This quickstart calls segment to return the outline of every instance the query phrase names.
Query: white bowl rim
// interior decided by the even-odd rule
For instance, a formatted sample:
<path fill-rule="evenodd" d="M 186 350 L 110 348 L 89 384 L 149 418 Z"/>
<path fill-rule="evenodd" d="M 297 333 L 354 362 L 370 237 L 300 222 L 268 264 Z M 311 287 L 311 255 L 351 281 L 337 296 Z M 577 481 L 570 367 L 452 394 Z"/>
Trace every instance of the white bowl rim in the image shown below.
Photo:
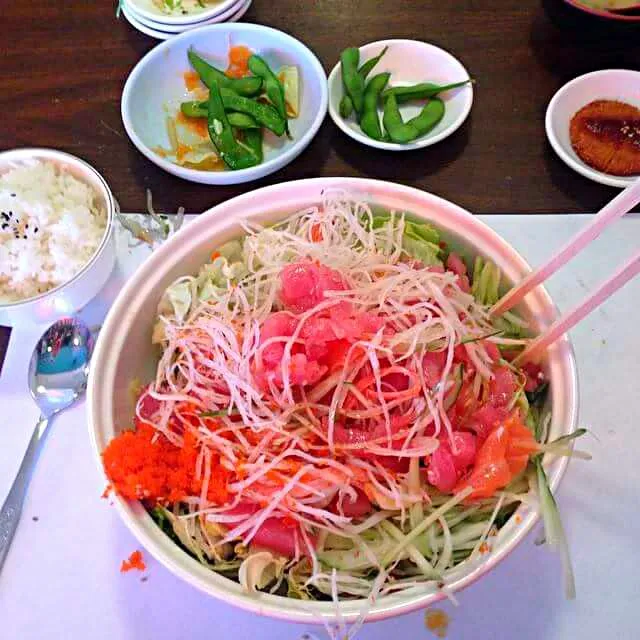
<path fill-rule="evenodd" d="M 286 166 L 310 143 L 317 133 L 326 115 L 328 104 L 328 92 L 326 72 L 314 52 L 303 42 L 286 33 L 271 27 L 249 23 L 236 22 L 211 24 L 192 29 L 176 35 L 155 46 L 138 61 L 126 80 L 121 99 L 121 115 L 126 132 L 136 148 L 153 163 L 169 173 L 190 181 L 213 185 L 224 185 L 237 184 L 259 179 Z M 282 153 L 255 167 L 233 171 L 205 172 L 182 167 L 163 158 L 151 150 L 141 139 L 135 131 L 130 114 L 129 100 L 133 85 L 151 61 L 176 44 L 208 31 L 216 32 L 221 31 L 226 32 L 246 31 L 253 32 L 268 32 L 282 39 L 300 46 L 305 50 L 314 72 L 320 80 L 320 103 L 319 108 L 309 128 Z M 225 177 L 218 182 L 214 181 L 217 174 Z M 204 173 L 211 181 L 201 181 Z M 272 169 L 277 164 L 278 168 Z"/>
<path fill-rule="evenodd" d="M 253 0 L 239 0 L 236 4 L 223 13 L 197 23 L 190 25 L 176 25 L 166 24 L 148 21 L 144 18 L 136 13 L 134 9 L 128 4 L 122 4 L 122 13 L 132 26 L 148 36 L 161 40 L 163 40 L 173 37 L 182 32 L 201 26 L 226 22 L 232 22 L 236 21 L 248 10 L 251 5 Z"/>
<path fill-rule="evenodd" d="M 293 187 L 312 189 L 320 196 L 322 190 L 334 188 L 358 191 L 385 189 L 393 195 L 416 199 L 425 207 L 436 204 L 444 207 L 453 218 L 471 218 L 476 229 L 487 234 L 496 245 L 509 256 L 512 266 L 524 274 L 531 269 L 517 251 L 479 219 L 450 201 L 412 187 L 367 178 L 312 178 L 277 184 L 250 191 L 211 208 L 182 229 L 148 258 L 125 284 L 113 305 L 100 333 L 94 352 L 87 393 L 88 425 L 90 440 L 99 471 L 107 484 L 101 457 L 99 398 L 103 391 L 96 378 L 102 379 L 102 374 L 97 372 L 97 363 L 107 357 L 114 343 L 113 339 L 127 314 L 128 299 L 138 292 L 138 282 L 143 282 L 163 264 L 165 257 L 182 238 L 205 230 L 214 216 L 224 227 L 235 224 L 236 216 L 225 217 L 224 211 L 260 197 L 262 201 L 275 194 L 285 199 L 287 190 Z M 275 596 L 255 597 L 230 591 L 226 588 L 209 582 L 211 571 L 183 552 L 175 559 L 176 545 L 168 538 L 161 543 L 149 537 L 145 529 L 151 527 L 155 535 L 157 526 L 139 503 L 130 503 L 115 494 L 113 499 L 117 510 L 128 528 L 149 553 L 174 574 L 198 589 L 223 601 L 259 615 L 310 624 L 321 624 L 328 620 L 335 620 L 335 610 L 332 602 L 304 602 L 304 610 L 286 605 L 290 598 Z M 528 510 L 501 549 L 493 553 L 472 570 L 449 585 L 452 590 L 459 591 L 476 581 L 514 550 L 541 517 L 536 510 Z M 367 613 L 365 621 L 381 620 L 421 609 L 447 597 L 441 592 L 420 596 L 413 594 L 404 600 L 389 596 L 380 599 Z M 574 430 L 577 422 L 578 384 L 575 357 L 570 339 L 566 335 L 552 347 L 564 363 L 567 374 L 568 419 L 565 427 L 568 433 Z M 548 473 L 552 490 L 556 489 L 568 466 L 568 457 L 555 462 Z M 355 621 L 361 613 L 362 600 L 341 603 L 343 620 Z M 545 288 L 541 287 L 535 292 L 546 309 L 558 312 Z M 274 203 L 272 211 L 283 207 Z"/>
<path fill-rule="evenodd" d="M 558 102 L 576 86 L 605 75 L 624 74 L 634 74 L 640 82 L 640 71 L 629 69 L 616 68 L 593 71 L 577 77 L 566 83 L 554 94 L 547 107 L 545 115 L 545 131 L 550 144 L 556 153 L 563 161 L 568 166 L 578 173 L 587 178 L 604 185 L 619 188 L 625 188 L 637 180 L 640 176 L 617 176 L 599 171 L 590 167 L 581 160 L 573 157 L 559 140 L 554 130 L 557 120 L 555 116 Z M 594 96 L 594 100 L 599 99 Z"/>
<path fill-rule="evenodd" d="M 179 25 L 184 25 L 187 27 L 198 24 L 206 20 L 214 17 L 233 7 L 233 5 L 241 2 L 241 0 L 223 0 L 213 7 L 193 14 L 173 16 L 167 15 L 159 11 L 156 13 L 149 11 L 138 5 L 135 0 L 126 0 L 124 4 L 132 6 L 135 12 L 152 22 L 160 24 Z"/>
<path fill-rule="evenodd" d="M 116 205 L 113 195 L 104 177 L 91 165 L 83 159 L 66 152 L 50 148 L 23 147 L 0 152 L 0 163 L 16 161 L 20 162 L 30 159 L 42 159 L 61 164 L 65 162 L 73 165 L 94 176 L 99 184 L 101 193 L 107 203 L 107 220 L 104 232 L 100 243 L 90 258 L 78 272 L 71 278 L 63 283 L 36 296 L 8 303 L 0 303 L 0 310 L 18 309 L 43 299 L 59 292 L 77 280 L 93 266 L 107 245 L 113 230 Z"/>
<path fill-rule="evenodd" d="M 353 139 L 368 146 L 389 151 L 413 151 L 433 145 L 448 137 L 460 128 L 467 118 L 472 108 L 474 95 L 473 83 L 463 87 L 467 96 L 463 109 L 457 119 L 446 128 L 438 134 L 432 136 L 428 134 L 408 144 L 400 144 L 375 140 L 349 127 L 333 106 L 329 94 L 329 113 L 336 126 Z M 406 39 L 386 39 L 367 43 L 359 47 L 360 51 L 371 46 L 391 46 L 395 44 L 410 44 L 425 46 L 443 53 L 448 56 L 459 65 L 469 78 L 471 77 L 465 66 L 452 54 L 447 50 L 431 43 L 420 40 Z M 340 69 L 340 61 L 338 61 L 331 71 L 328 78 L 328 87 L 330 88 Z"/>

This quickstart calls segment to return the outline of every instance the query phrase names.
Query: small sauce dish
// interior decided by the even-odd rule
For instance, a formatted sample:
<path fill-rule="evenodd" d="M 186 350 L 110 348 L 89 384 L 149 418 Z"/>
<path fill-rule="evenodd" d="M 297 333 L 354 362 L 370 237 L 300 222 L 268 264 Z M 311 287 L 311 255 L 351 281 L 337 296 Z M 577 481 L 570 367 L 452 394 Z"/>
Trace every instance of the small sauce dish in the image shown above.
<path fill-rule="evenodd" d="M 545 123 L 546 135 L 552 147 L 559 157 L 571 168 L 587 178 L 608 186 L 623 188 L 637 180 L 640 176 L 617 176 L 594 169 L 581 160 L 573 148 L 570 137 L 570 124 L 573 117 L 582 107 L 596 100 L 615 100 L 640 108 L 640 72 L 621 69 L 611 69 L 589 73 L 578 77 L 563 86 L 551 99 L 546 112 Z"/>

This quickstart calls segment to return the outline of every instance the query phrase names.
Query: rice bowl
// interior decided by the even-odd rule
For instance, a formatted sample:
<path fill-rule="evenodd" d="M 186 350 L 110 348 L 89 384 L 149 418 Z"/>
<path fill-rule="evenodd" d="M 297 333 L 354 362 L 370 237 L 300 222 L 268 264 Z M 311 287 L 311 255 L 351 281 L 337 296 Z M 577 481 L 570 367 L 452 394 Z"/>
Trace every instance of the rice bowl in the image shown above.
<path fill-rule="evenodd" d="M 156 308 L 164 289 L 178 276 L 197 271 L 201 263 L 206 261 L 212 245 L 217 246 L 237 235 L 239 218 L 243 216 L 254 222 L 272 222 L 318 202 L 323 189 L 340 188 L 359 193 L 360 199 L 391 209 L 401 209 L 432 222 L 447 235 L 447 241 L 493 260 L 511 281 L 519 279 L 528 268 L 518 255 L 483 225 L 455 206 L 439 199 L 412 189 L 368 180 L 333 179 L 304 181 L 271 187 L 230 201 L 188 226 L 151 258 L 121 294 L 106 324 L 97 346 L 92 376 L 100 379 L 100 386 L 90 384 L 89 393 L 92 440 L 99 455 L 113 436 L 130 423 L 133 408 L 124 391 L 133 377 L 148 381 L 155 366 L 149 341 Z M 335 616 L 335 608 L 328 602 L 303 602 L 267 594 L 245 594 L 237 585 L 208 571 L 174 545 L 153 523 L 142 506 L 118 498 L 116 503 L 127 524 L 149 550 L 173 571 L 205 591 L 245 608 L 265 614 L 299 621 L 318 622 Z M 574 365 L 569 344 L 563 341 L 550 350 L 547 370 L 551 383 L 551 404 L 553 411 L 550 433 L 554 438 L 571 430 L 575 422 L 576 389 Z M 520 510 L 522 521 L 519 525 L 512 518 L 500 531 L 494 543 L 494 552 L 472 566 L 463 566 L 447 577 L 447 586 L 453 590 L 463 587 L 493 566 L 524 537 L 537 518 L 537 514 Z M 443 592 L 434 585 L 422 585 L 404 593 L 381 597 L 368 608 L 367 620 L 377 619 L 427 605 L 443 597 Z M 555 310 L 543 291 L 532 296 L 525 314 L 537 330 L 552 319 Z M 341 614 L 352 621 L 363 612 L 363 600 L 340 603 Z M 567 463 L 560 460 L 550 471 L 551 486 L 555 488 Z M 120 321 L 125 306 L 132 320 L 127 327 Z"/>
<path fill-rule="evenodd" d="M 44 149 L 18 149 L 0 153 L 0 316 L 7 324 L 48 322 L 58 317 L 72 313 L 82 307 L 99 291 L 113 269 L 115 258 L 112 230 L 114 210 L 113 196 L 103 179 L 94 169 L 79 159 L 59 151 Z"/>

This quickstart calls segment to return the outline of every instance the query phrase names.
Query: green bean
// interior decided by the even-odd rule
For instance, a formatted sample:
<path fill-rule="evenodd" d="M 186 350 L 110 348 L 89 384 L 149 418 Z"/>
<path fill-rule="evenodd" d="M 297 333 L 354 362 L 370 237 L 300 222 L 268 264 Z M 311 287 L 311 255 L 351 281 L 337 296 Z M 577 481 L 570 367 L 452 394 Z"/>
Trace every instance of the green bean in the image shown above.
<path fill-rule="evenodd" d="M 420 136 L 424 135 L 430 131 L 441 121 L 444 116 L 445 110 L 444 102 L 439 98 L 430 99 L 418 115 L 408 121 L 407 124 L 415 126 L 418 131 Z"/>
<path fill-rule="evenodd" d="M 341 71 L 344 84 L 348 94 L 351 99 L 358 117 L 362 114 L 365 85 L 364 78 L 358 73 L 359 55 L 359 49 L 352 47 L 344 50 L 341 54 Z"/>
<path fill-rule="evenodd" d="M 398 106 L 395 94 L 390 94 L 385 101 L 383 117 L 383 124 L 389 136 L 393 142 L 404 144 L 408 143 L 424 135 L 433 129 L 440 121 L 444 115 L 444 103 L 438 98 L 431 100 L 426 104 L 418 115 L 405 123 L 402 119 Z"/>
<path fill-rule="evenodd" d="M 381 52 L 376 56 L 368 60 L 359 68 L 358 72 L 362 77 L 364 81 L 369 74 L 388 50 L 388 46 L 385 46 Z"/>
<path fill-rule="evenodd" d="M 252 97 L 258 95 L 262 88 L 263 82 L 261 77 L 229 78 L 225 73 L 208 63 L 192 50 L 188 50 L 188 56 L 189 60 L 192 66 L 197 73 L 204 84 L 210 89 L 213 82 L 217 82 L 220 88 L 225 88 L 230 89 L 243 96 Z"/>
<path fill-rule="evenodd" d="M 230 169 L 235 170 L 245 169 L 256 165 L 260 162 L 258 156 L 250 148 L 240 145 L 234 137 L 233 130 L 228 120 L 218 84 L 214 81 L 211 86 L 208 107 L 208 116 L 207 120 L 209 135 L 220 157 Z"/>
<path fill-rule="evenodd" d="M 353 103 L 350 97 L 345 93 L 342 97 L 339 104 L 339 112 L 341 117 L 345 119 L 349 118 L 353 112 Z"/>
<path fill-rule="evenodd" d="M 390 77 L 390 73 L 382 73 L 374 76 L 368 83 L 366 87 L 363 99 L 363 110 L 360 122 L 360 128 L 366 135 L 375 140 L 382 140 L 384 136 L 382 130 L 378 113 L 378 105 L 379 97 L 387 83 Z"/>
<path fill-rule="evenodd" d="M 261 128 L 249 128 L 244 131 L 244 144 L 255 154 L 258 159 L 258 163 L 263 163 L 263 132 Z"/>
<path fill-rule="evenodd" d="M 244 113 L 230 111 L 226 114 L 231 126 L 238 129 L 243 129 L 259 128 L 262 126 L 251 115 Z M 208 106 L 207 102 L 190 101 L 184 102 L 180 105 L 182 113 L 189 118 L 206 118 L 208 115 Z"/>
<path fill-rule="evenodd" d="M 197 118 L 202 117 L 206 118 L 208 115 L 208 105 L 207 101 L 200 102 L 198 101 L 189 101 L 181 103 L 180 107 L 181 111 L 186 117 L 193 118 Z"/>
<path fill-rule="evenodd" d="M 248 61 L 248 68 L 254 75 L 262 79 L 263 83 L 264 89 L 269 99 L 275 107 L 278 113 L 285 123 L 285 130 L 289 136 L 286 107 L 283 85 L 265 61 L 260 56 L 253 54 Z"/>
<path fill-rule="evenodd" d="M 389 95 L 394 94 L 398 103 L 401 104 L 413 100 L 420 100 L 432 98 L 445 91 L 464 86 L 473 81 L 470 79 L 464 81 L 445 85 L 439 85 L 427 82 L 409 86 L 403 86 L 391 87 L 382 93 L 385 100 Z"/>
<path fill-rule="evenodd" d="M 273 106 L 263 103 L 241 96 L 230 90 L 223 88 L 220 90 L 225 110 L 243 113 L 248 115 L 255 119 L 258 124 L 267 128 L 278 136 L 282 136 L 285 131 L 285 121 L 280 116 Z M 181 104 L 181 110 L 186 116 L 193 117 L 202 117 L 207 115 L 208 111 L 208 101 L 189 101 Z"/>
<path fill-rule="evenodd" d="M 386 131 L 393 142 L 404 144 L 408 143 L 416 139 L 420 134 L 417 128 L 413 124 L 404 123 L 398 107 L 395 95 L 391 93 L 384 102 L 383 123 Z"/>
<path fill-rule="evenodd" d="M 225 110 L 235 111 L 251 115 L 256 121 L 270 130 L 277 136 L 281 136 L 285 133 L 286 127 L 286 119 L 283 119 L 275 108 L 268 104 L 262 103 L 252 99 L 241 96 L 230 90 L 222 88 L 221 94 Z"/>
<path fill-rule="evenodd" d="M 234 128 L 243 130 L 260 129 L 261 127 L 257 120 L 250 115 L 245 113 L 235 112 L 228 112 L 227 115 L 230 125 Z"/>

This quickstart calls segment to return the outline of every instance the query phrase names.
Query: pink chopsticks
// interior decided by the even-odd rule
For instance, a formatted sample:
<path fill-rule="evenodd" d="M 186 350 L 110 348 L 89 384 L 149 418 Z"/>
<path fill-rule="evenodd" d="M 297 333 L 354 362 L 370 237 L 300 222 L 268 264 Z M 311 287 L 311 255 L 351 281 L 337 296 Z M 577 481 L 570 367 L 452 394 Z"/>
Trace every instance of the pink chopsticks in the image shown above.
<path fill-rule="evenodd" d="M 531 359 L 549 346 L 619 289 L 640 272 L 640 250 L 610 278 L 606 280 L 591 294 L 585 300 L 570 311 L 561 316 L 547 329 L 530 343 L 524 351 L 514 359 L 515 364 Z"/>
<path fill-rule="evenodd" d="M 578 233 L 555 255 L 545 264 L 531 273 L 497 302 L 491 310 L 492 314 L 499 315 L 515 306 L 534 288 L 543 282 L 601 234 L 606 227 L 625 214 L 640 202 L 640 178 L 619 194 L 600 211 L 587 226 Z M 523 361 L 531 358 L 551 344 L 640 272 L 640 251 L 627 263 L 617 271 L 574 309 L 563 315 L 539 336 L 518 356 L 517 361 Z"/>

